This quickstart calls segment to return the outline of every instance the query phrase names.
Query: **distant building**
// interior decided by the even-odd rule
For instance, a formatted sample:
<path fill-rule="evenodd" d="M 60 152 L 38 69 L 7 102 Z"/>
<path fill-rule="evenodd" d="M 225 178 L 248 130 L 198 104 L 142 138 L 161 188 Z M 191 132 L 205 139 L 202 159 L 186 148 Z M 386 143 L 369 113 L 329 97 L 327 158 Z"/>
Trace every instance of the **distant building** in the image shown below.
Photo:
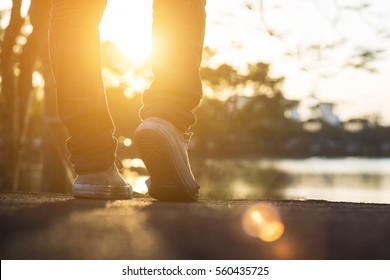
<path fill-rule="evenodd" d="M 332 126 L 339 126 L 340 124 L 340 120 L 338 116 L 334 114 L 333 110 L 334 108 L 334 103 L 324 102 L 322 102 L 318 104 L 318 109 L 320 113 L 320 116 L 321 120 L 328 124 Z"/>
<path fill-rule="evenodd" d="M 334 112 L 335 103 L 327 102 L 322 102 L 316 97 L 313 92 L 311 95 L 301 101 L 297 110 L 299 112 L 303 115 L 302 120 L 303 123 L 309 122 L 311 127 L 316 122 L 320 123 L 324 123 L 335 127 L 340 126 L 341 123 L 339 118 Z"/>
<path fill-rule="evenodd" d="M 285 117 L 299 123 L 309 123 L 310 130 L 316 130 L 320 129 L 316 123 L 325 123 L 331 126 L 338 127 L 341 123 L 339 117 L 334 112 L 335 103 L 327 102 L 322 102 L 312 94 L 309 97 L 301 101 L 297 100 L 290 100 L 283 98 L 279 103 L 283 108 Z M 259 100 L 259 96 L 240 96 L 236 95 L 231 97 L 226 101 L 228 112 L 233 113 L 247 107 L 247 105 L 252 103 L 251 110 L 256 111 L 260 110 L 265 106 L 270 106 L 269 102 L 273 99 L 263 95 Z"/>

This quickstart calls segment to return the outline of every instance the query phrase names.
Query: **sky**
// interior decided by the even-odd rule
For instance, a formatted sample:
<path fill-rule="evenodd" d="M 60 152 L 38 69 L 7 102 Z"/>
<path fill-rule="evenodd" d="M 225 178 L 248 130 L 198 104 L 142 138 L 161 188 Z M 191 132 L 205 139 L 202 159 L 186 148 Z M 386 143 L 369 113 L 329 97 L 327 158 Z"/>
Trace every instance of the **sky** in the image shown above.
<path fill-rule="evenodd" d="M 384 40 L 384 34 L 377 32 L 390 26 L 390 0 L 263 0 L 263 9 L 261 9 L 260 0 L 207 0 L 206 10 L 207 14 L 207 23 L 205 45 L 213 48 L 218 52 L 212 63 L 216 64 L 226 62 L 244 70 L 246 64 L 261 61 L 271 64 L 271 75 L 286 77 L 283 89 L 286 97 L 292 99 L 303 99 L 313 94 L 322 101 L 335 103 L 335 112 L 342 120 L 376 114 L 380 114 L 383 124 L 390 125 L 390 57 L 390 39 Z M 110 40 L 118 43 L 129 58 L 139 62 L 148 58 L 150 49 L 150 35 L 152 19 L 152 0 L 109 0 L 100 28 L 102 40 Z M 376 68 L 376 73 L 344 67 L 345 63 L 357 47 L 387 49 L 372 66 Z M 371 3 L 366 10 L 359 12 L 353 9 L 365 3 Z M 325 47 L 339 42 L 345 43 L 330 51 Z M 0 8 L 10 5 L 11 0 L 1 0 Z M 310 45 L 321 46 L 310 50 L 304 49 Z M 267 34 L 266 30 L 273 30 L 274 37 Z"/>
<path fill-rule="evenodd" d="M 264 21 L 261 17 L 259 0 L 225 0 L 221 6 L 221 0 L 208 0 L 206 5 L 207 23 L 205 45 L 216 49 L 217 53 L 214 63 L 228 62 L 242 69 L 248 63 L 262 61 L 271 64 L 272 75 L 286 77 L 284 88 L 285 97 L 293 99 L 302 99 L 313 94 L 323 102 L 335 102 L 335 112 L 342 120 L 376 114 L 380 114 L 384 124 L 390 124 L 390 82 L 390 50 L 382 55 L 380 61 L 374 64 L 378 72 L 374 74 L 364 70 L 357 70 L 343 67 L 355 47 L 387 48 L 389 41 L 381 40 L 375 32 L 390 25 L 390 2 L 385 0 L 370 0 L 371 6 L 364 14 L 337 8 L 336 3 L 343 7 L 359 6 L 365 1 L 353 0 L 336 1 L 332 0 L 264 0 Z M 149 51 L 152 16 L 152 0 L 135 1 L 121 0 L 109 0 L 106 12 L 101 25 L 102 38 L 116 40 L 135 57 L 147 57 Z M 336 50 L 322 52 L 321 60 L 312 54 L 307 54 L 302 48 L 300 56 L 286 57 L 285 52 L 298 52 L 299 48 L 311 44 L 325 46 L 345 39 L 345 44 Z M 284 38 L 279 40 L 276 36 L 271 37 L 264 32 L 264 22 Z M 122 34 L 130 33 L 135 35 L 128 35 L 124 41 Z M 134 45 L 133 36 L 137 37 L 138 45 Z M 123 26 L 127 26 L 125 30 L 114 26 Z M 251 10 L 246 9 L 247 4 L 252 6 Z M 135 25 L 137 31 L 131 31 Z"/>

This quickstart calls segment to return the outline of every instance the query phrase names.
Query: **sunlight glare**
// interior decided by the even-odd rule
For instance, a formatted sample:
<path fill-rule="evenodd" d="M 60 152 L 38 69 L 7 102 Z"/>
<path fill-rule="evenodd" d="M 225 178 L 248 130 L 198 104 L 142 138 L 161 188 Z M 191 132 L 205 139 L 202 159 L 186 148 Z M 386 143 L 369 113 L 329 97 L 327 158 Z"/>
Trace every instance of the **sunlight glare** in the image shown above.
<path fill-rule="evenodd" d="M 141 160 L 143 159 L 138 158 L 134 158 L 133 160 L 132 158 L 131 164 L 133 167 L 140 168 L 146 168 L 146 167 L 143 161 Z"/>
<path fill-rule="evenodd" d="M 127 182 L 132 186 L 132 190 L 137 193 L 141 194 L 145 194 L 149 191 L 148 190 L 146 183 L 146 180 L 150 177 L 146 176 L 141 176 L 136 172 L 128 170 L 130 169 L 125 169 L 123 172 L 123 176 L 126 182 Z"/>
<path fill-rule="evenodd" d="M 280 220 L 279 214 L 276 208 L 270 205 L 262 203 L 254 206 L 249 209 L 243 216 L 242 225 L 245 232 L 247 235 L 258 238 L 265 242 L 272 242 L 278 240 L 283 234 L 285 229 L 283 224 Z"/>
<path fill-rule="evenodd" d="M 134 80 L 131 82 L 131 88 L 132 88 L 134 92 L 143 92 L 147 87 L 147 83 L 145 79 L 143 78 L 139 78 Z"/>
<path fill-rule="evenodd" d="M 116 43 L 121 51 L 134 63 L 138 65 L 144 64 L 148 60 L 150 55 L 151 35 L 152 13 L 152 8 L 151 1 L 140 1 L 112 0 L 108 2 L 100 27 L 101 39 L 103 41 L 111 41 Z"/>
<path fill-rule="evenodd" d="M 145 184 L 146 180 L 150 177 L 146 176 L 142 176 L 137 178 L 133 186 L 133 191 L 139 193 L 144 194 L 148 192 L 148 189 L 146 183 Z"/>
<path fill-rule="evenodd" d="M 137 168 L 147 168 L 142 160 L 142 159 L 137 158 L 131 159 L 132 158 L 127 158 L 122 160 L 122 166 L 123 164 L 124 168 L 128 168 L 128 169 L 132 167 Z M 126 138 L 124 139 L 128 139 L 130 138 Z M 123 137 L 122 135 L 121 137 Z"/>

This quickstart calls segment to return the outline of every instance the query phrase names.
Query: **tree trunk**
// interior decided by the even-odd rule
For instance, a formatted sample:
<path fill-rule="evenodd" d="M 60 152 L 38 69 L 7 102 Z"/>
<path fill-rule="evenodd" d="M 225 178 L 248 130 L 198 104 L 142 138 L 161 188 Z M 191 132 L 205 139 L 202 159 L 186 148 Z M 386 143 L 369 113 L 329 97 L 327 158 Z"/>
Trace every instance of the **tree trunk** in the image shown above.
<path fill-rule="evenodd" d="M 48 34 L 51 0 L 31 0 L 29 13 L 33 32 L 28 36 L 27 41 L 20 56 L 15 52 L 16 40 L 24 20 L 20 15 L 21 0 L 14 0 L 13 3 L 11 19 L 2 43 L 1 62 L 1 69 L 2 117 L 0 145 L 0 190 L 12 191 L 33 189 L 54 192 L 70 192 L 73 175 L 66 158 L 66 153 L 64 143 L 66 136 L 65 130 L 58 118 L 55 94 L 55 84 L 50 65 L 48 41 Z M 45 83 L 45 111 L 44 118 L 40 120 L 42 128 L 42 147 L 43 163 L 38 160 L 31 162 L 26 162 L 25 152 L 30 144 L 29 133 L 32 101 L 36 101 L 33 94 L 32 76 L 40 59 L 41 65 L 41 70 Z M 30 176 L 38 177 L 30 171 L 36 172 L 42 169 L 41 184 L 37 186 L 32 185 Z M 25 178 L 23 186 L 19 186 L 19 177 Z M 19 61 L 19 76 L 15 71 Z M 37 168 L 40 164 L 43 168 Z"/>
<path fill-rule="evenodd" d="M 20 16 L 21 0 L 14 0 L 9 25 L 5 31 L 5 35 L 2 44 L 0 58 L 1 65 L 0 66 L 1 77 L 2 117 L 0 148 L 0 190 L 16 190 L 18 183 L 18 177 L 16 173 L 16 166 L 18 151 L 18 129 L 19 125 L 18 120 L 18 102 L 16 86 L 15 66 L 16 56 L 14 52 L 14 48 L 17 36 L 20 34 L 20 29 L 24 21 L 24 19 Z"/>

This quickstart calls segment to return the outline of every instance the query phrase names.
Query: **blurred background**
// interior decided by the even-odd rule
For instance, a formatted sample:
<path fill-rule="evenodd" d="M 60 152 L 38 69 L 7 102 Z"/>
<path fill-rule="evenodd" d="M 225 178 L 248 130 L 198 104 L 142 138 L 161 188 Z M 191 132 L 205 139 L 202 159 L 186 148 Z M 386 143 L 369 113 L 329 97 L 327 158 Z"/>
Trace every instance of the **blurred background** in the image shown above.
<path fill-rule="evenodd" d="M 204 87 L 204 97 L 196 112 L 199 121 L 192 129 L 194 135 L 189 149 L 194 173 L 202 188 L 202 197 L 206 199 L 319 199 L 345 201 L 390 203 L 390 52 L 390 2 L 383 0 L 228 0 L 207 0 L 207 25 L 203 65 L 201 71 Z M 47 31 L 50 12 L 50 0 L 2 0 L 0 4 L 0 71 L 1 77 L 0 106 L 0 187 L 1 191 L 70 192 L 74 175 L 64 145 L 67 134 L 57 117 L 54 84 L 48 57 Z M 109 0 L 100 28 L 103 58 L 103 73 L 109 105 L 116 125 L 116 135 L 119 141 L 118 154 L 124 165 L 123 174 L 139 194 L 147 191 L 144 184 L 148 174 L 132 145 L 132 135 L 140 122 L 138 111 L 141 105 L 141 95 L 152 80 L 149 57 L 152 16 L 152 0 Z"/>

